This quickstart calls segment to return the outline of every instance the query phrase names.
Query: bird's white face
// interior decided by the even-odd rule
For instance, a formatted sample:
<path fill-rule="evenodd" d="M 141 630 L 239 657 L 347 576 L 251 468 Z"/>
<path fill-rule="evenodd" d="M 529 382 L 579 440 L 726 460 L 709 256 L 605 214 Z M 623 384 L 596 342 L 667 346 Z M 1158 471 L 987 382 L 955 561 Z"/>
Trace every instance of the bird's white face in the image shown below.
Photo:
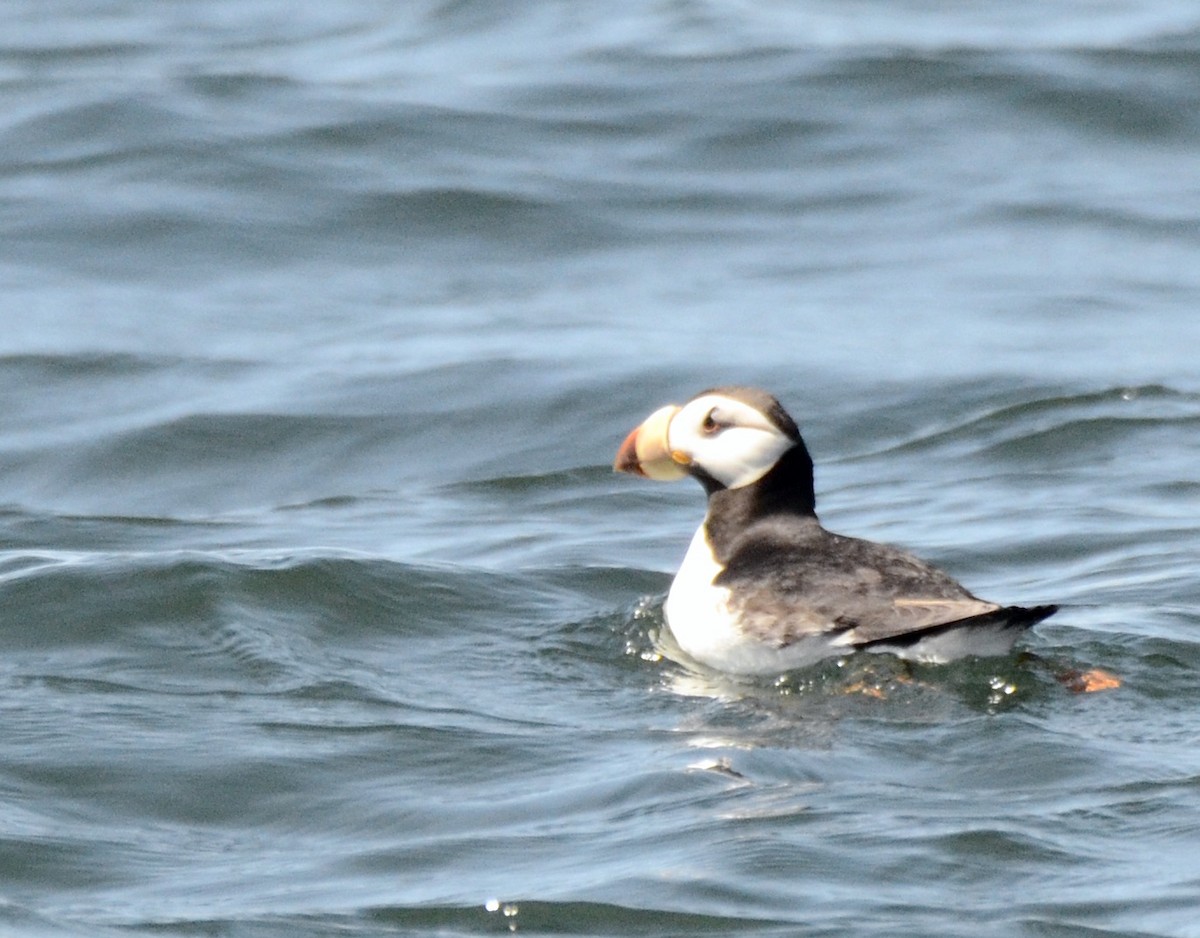
<path fill-rule="evenodd" d="M 664 407 L 654 413 L 628 437 L 618 454 L 615 468 L 663 480 L 682 478 L 692 469 L 698 470 L 727 488 L 736 488 L 754 483 L 769 471 L 795 442 L 764 414 L 746 402 L 717 393 L 708 393 L 695 398 L 682 407 Z"/>
<path fill-rule="evenodd" d="M 794 442 L 763 414 L 749 404 L 717 394 L 706 394 L 692 400 L 675 414 L 668 429 L 668 441 L 672 454 L 682 454 L 703 471 L 727 488 L 736 488 L 754 483 L 769 471 Z"/>

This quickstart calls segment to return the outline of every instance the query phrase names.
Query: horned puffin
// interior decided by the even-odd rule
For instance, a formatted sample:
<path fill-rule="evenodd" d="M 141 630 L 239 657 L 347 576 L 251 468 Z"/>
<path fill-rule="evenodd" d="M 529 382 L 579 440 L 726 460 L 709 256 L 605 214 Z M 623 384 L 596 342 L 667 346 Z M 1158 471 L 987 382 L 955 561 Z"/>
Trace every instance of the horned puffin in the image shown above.
<path fill-rule="evenodd" d="M 914 661 L 944 662 L 965 656 L 1006 655 L 1023 630 L 1057 611 L 1055 605 L 1004 606 L 977 598 L 947 574 L 897 547 L 827 532 L 816 516 L 812 459 L 793 419 L 773 396 L 756 388 L 729 386 L 703 391 L 682 406 L 668 405 L 654 412 L 626 437 L 615 458 L 614 470 L 664 481 L 692 476 L 707 492 L 707 512 L 672 583 L 663 609 L 667 623 L 680 648 L 692 659 L 720 671 L 748 675 L 777 674 L 854 650 L 889 652 Z"/>

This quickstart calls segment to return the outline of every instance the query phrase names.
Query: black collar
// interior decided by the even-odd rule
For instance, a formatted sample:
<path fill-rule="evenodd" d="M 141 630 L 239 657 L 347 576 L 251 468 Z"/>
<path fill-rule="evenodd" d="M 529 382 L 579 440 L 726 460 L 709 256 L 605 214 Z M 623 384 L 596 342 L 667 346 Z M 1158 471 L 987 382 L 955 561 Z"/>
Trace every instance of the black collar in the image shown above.
<path fill-rule="evenodd" d="M 719 562 L 725 562 L 735 542 L 754 523 L 766 518 L 783 516 L 816 518 L 812 460 L 802 440 L 788 450 L 764 476 L 752 484 L 732 489 L 723 486 L 706 473 L 693 470 L 693 475 L 697 477 L 708 493 L 708 509 L 706 521 L 710 543 Z"/>

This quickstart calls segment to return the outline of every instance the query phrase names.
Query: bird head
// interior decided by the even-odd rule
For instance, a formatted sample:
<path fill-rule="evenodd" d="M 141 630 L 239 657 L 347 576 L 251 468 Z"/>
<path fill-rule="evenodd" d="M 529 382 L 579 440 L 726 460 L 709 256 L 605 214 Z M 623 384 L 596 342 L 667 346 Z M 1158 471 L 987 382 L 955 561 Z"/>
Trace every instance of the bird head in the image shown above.
<path fill-rule="evenodd" d="M 698 478 L 708 490 L 735 489 L 753 484 L 771 470 L 788 451 L 802 442 L 796 424 L 773 396 L 753 388 L 725 387 L 703 391 L 681 406 L 669 405 L 655 411 L 626 437 L 614 461 L 614 470 L 666 481 L 691 476 Z"/>

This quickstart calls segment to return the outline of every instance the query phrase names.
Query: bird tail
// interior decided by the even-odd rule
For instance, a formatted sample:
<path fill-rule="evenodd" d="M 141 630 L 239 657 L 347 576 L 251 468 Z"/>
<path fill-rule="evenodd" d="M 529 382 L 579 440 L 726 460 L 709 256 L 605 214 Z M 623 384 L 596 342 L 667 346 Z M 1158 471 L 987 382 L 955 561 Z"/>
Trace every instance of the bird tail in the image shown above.
<path fill-rule="evenodd" d="M 1048 617 L 1058 610 L 1058 605 L 1047 604 L 1029 607 L 1007 606 L 986 613 L 936 625 L 895 636 L 874 640 L 854 646 L 861 650 L 893 653 L 901 657 L 933 662 L 946 661 L 965 656 L 990 656 L 1007 654 L 1021 632 Z"/>
<path fill-rule="evenodd" d="M 1059 610 L 1059 606 L 1054 604 L 1045 604 L 1031 607 L 1011 606 L 1005 607 L 998 611 L 995 615 L 1005 614 L 1010 627 L 1029 627 L 1047 618 Z"/>

